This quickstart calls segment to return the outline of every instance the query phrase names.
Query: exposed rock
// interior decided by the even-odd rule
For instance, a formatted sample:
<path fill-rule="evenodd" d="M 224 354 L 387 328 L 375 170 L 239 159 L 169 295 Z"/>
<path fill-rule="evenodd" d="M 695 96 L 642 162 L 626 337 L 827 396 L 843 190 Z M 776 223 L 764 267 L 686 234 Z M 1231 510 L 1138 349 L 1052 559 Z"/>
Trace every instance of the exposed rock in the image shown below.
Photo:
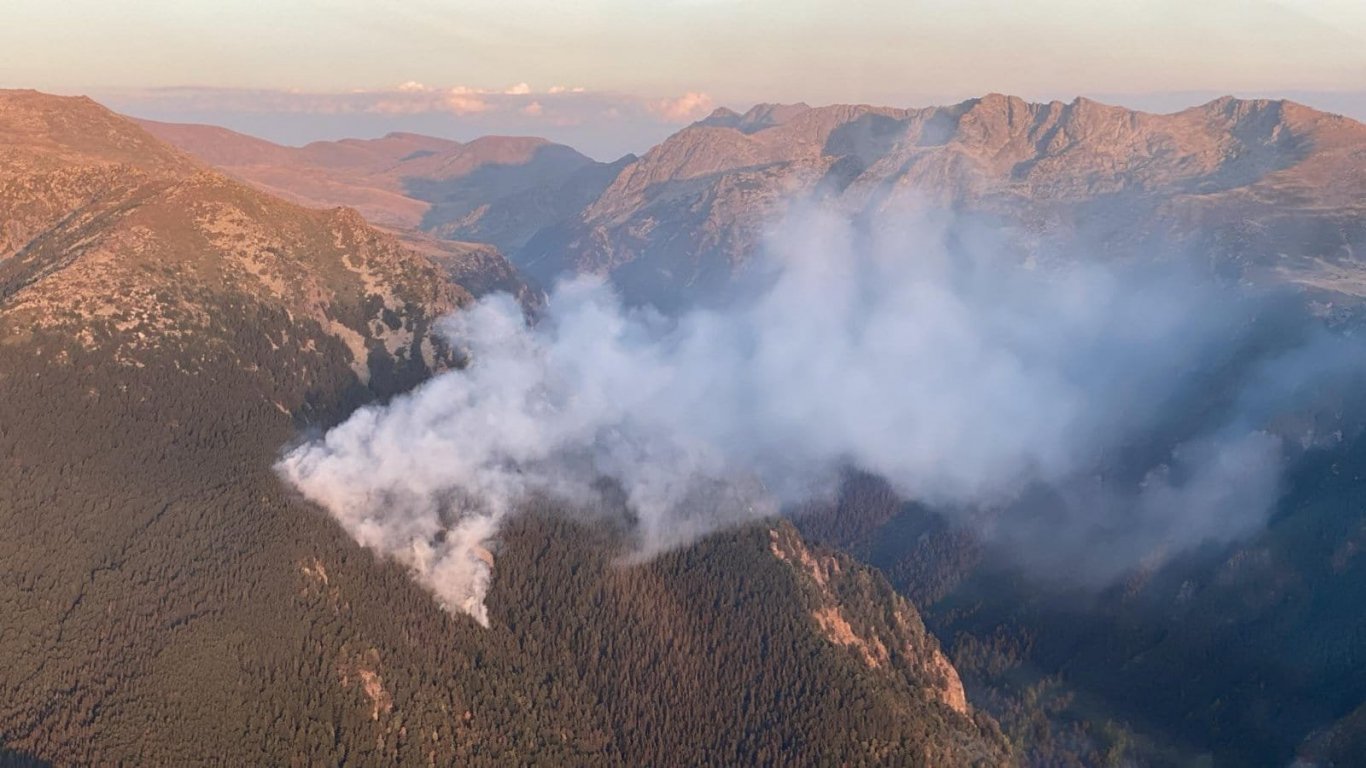
<path fill-rule="evenodd" d="M 843 555 L 832 552 L 813 552 L 790 525 L 782 524 L 770 530 L 771 550 L 774 556 L 796 568 L 808 584 L 812 619 L 824 636 L 832 643 L 850 648 L 869 669 L 894 671 L 906 675 L 907 679 L 931 692 L 938 701 L 954 711 L 965 716 L 971 713 L 959 675 L 925 627 L 913 604 L 894 591 L 881 576 Z"/>
<path fill-rule="evenodd" d="M 378 721 L 381 715 L 389 715 L 394 709 L 393 697 L 385 687 L 380 670 L 380 660 L 378 651 L 374 647 L 361 652 L 349 653 L 345 648 L 337 666 L 337 674 L 342 688 L 357 686 L 370 702 L 370 719 Z"/>

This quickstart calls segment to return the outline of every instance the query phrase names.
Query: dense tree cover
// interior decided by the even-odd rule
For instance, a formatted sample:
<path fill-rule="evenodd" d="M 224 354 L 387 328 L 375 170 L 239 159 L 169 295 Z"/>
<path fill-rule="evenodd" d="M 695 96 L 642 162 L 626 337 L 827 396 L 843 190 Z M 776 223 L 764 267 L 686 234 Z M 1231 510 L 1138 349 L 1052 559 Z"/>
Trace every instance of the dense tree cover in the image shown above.
<path fill-rule="evenodd" d="M 358 385 L 344 347 L 261 307 L 201 297 L 222 326 L 215 335 L 168 340 L 130 362 L 110 359 L 114 340 L 90 346 L 52 332 L 5 331 L 0 353 L 0 513 L 0 616 L 0 744 L 57 764 L 581 764 L 720 765 L 1001 764 L 1006 747 L 989 719 L 964 717 L 934 700 L 908 669 L 872 669 L 851 649 L 830 642 L 813 622 L 801 574 L 772 555 L 764 526 L 725 534 L 646 565 L 625 565 L 617 558 L 620 530 L 550 515 L 546 501 L 518 521 L 498 552 L 489 630 L 444 611 L 398 567 L 356 547 L 324 513 L 288 493 L 269 466 L 302 422 L 326 423 L 377 392 Z M 314 338 L 320 362 L 302 367 L 280 340 Z"/>
<path fill-rule="evenodd" d="M 964 707 L 956 680 L 915 611 L 876 573 L 827 553 L 819 558 L 844 577 L 817 576 L 773 548 L 780 537 L 797 553 L 796 532 L 762 526 L 720 535 L 645 565 L 619 557 L 629 521 L 622 510 L 564 510 L 533 500 L 498 547 L 489 629 L 445 611 L 399 567 L 359 548 L 325 513 L 292 494 L 271 471 L 279 450 L 302 432 L 330 425 L 364 402 L 405 390 L 458 356 L 430 333 L 433 320 L 471 297 L 430 261 L 366 225 L 354 211 L 301 209 L 195 166 L 130 123 L 88 101 L 13 93 L 4 97 L 0 211 L 10 231 L 0 250 L 0 574 L 0 763 L 165 765 L 1000 765 L 1009 757 L 995 722 Z M 486 253 L 449 271 L 474 285 L 521 285 L 499 256 Z M 859 652 L 865 635 L 883 644 L 875 658 Z"/>
<path fill-rule="evenodd" d="M 1298 755 L 1322 759 L 1322 764 L 1351 765 L 1351 745 L 1360 743 L 1366 690 L 1366 615 L 1361 610 L 1366 590 L 1366 439 L 1349 437 L 1339 448 L 1307 452 L 1292 469 L 1285 494 L 1268 528 L 1251 541 L 1194 552 L 1100 592 L 1042 587 L 1012 565 L 1008 553 L 991 551 L 923 506 L 902 503 L 886 485 L 866 476 L 851 476 L 836 506 L 810 509 L 801 527 L 815 539 L 846 548 L 882 569 L 902 593 L 915 596 L 929 624 L 945 644 L 975 701 L 998 718 L 1026 763 L 1038 765 L 1136 764 L 1286 765 Z"/>

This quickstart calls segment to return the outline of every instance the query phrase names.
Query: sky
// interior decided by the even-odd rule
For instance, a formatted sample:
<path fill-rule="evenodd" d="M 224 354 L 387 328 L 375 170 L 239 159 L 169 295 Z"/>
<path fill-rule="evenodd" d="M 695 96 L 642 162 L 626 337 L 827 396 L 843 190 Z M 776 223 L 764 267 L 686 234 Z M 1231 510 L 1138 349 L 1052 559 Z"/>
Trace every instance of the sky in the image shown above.
<path fill-rule="evenodd" d="M 1291 96 L 1366 118 L 1366 4 L 1355 0 L 693 0 L 67 0 L 7 0 L 0 35 L 0 85 L 91 95 L 119 109 L 148 117 L 216 122 L 287 143 L 415 129 L 461 138 L 490 132 L 539 134 L 580 144 L 599 157 L 640 150 L 719 105 L 742 109 L 759 102 L 866 103 L 919 107 L 1000 91 L 1038 100 L 1086 95 L 1153 109 L 1173 108 L 1222 94 Z"/>

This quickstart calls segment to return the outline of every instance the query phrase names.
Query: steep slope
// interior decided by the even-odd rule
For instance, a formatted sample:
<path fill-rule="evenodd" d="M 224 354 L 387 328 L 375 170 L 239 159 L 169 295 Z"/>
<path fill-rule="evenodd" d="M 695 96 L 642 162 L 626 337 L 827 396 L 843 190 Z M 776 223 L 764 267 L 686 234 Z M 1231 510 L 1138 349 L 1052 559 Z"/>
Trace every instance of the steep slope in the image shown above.
<path fill-rule="evenodd" d="M 1 93 L 0 145 L 34 124 L 70 126 L 9 157 L 6 206 L 42 204 L 0 270 L 0 522 L 8 533 L 0 543 L 0 741 L 5 751 L 61 764 L 541 764 L 574 765 L 816 764 L 1001 765 L 1009 758 L 992 721 L 966 708 L 935 644 L 908 603 L 893 599 L 884 581 L 831 554 L 817 572 L 794 565 L 795 532 L 761 527 L 721 535 L 645 566 L 623 567 L 612 531 L 570 523 L 544 503 L 516 522 L 497 554 L 489 631 L 444 611 L 400 568 L 358 548 L 326 515 L 287 492 L 270 467 L 299 426 L 335 421 L 358 403 L 408 387 L 446 357 L 430 323 L 468 297 L 432 262 L 364 224 L 355 212 L 302 209 L 197 166 L 87 101 Z M 888 650 L 871 662 L 828 625 L 832 615 Z M 65 178 L 125 178 L 116 196 Z M 819 584 L 831 569 L 859 574 L 834 593 Z"/>
<path fill-rule="evenodd" d="M 376 225 L 402 231 L 425 231 L 447 239 L 492 244 L 508 254 L 517 250 L 538 230 L 574 215 L 595 198 L 615 175 L 616 166 L 595 162 L 568 147 L 529 137 L 485 137 L 466 143 L 397 132 L 378 139 L 317 142 L 299 148 L 285 147 L 216 127 L 138 121 L 147 131 L 232 175 L 269 192 L 308 206 L 351 205 Z"/>
<path fill-rule="evenodd" d="M 865 476 L 848 482 L 836 508 L 816 508 L 801 526 L 809 539 L 840 548 L 877 567 L 925 612 L 926 620 L 944 642 L 974 701 L 995 715 L 1031 764 L 1052 765 L 1069 758 L 1091 765 L 1112 749 L 1141 765 L 1183 764 L 1202 759 L 1215 765 L 1286 766 L 1298 755 L 1317 765 L 1347 765 L 1360 739 L 1366 677 L 1358 661 L 1366 651 L 1366 622 L 1357 608 L 1364 597 L 1366 510 L 1366 441 L 1359 427 L 1339 446 L 1306 453 L 1287 478 L 1286 493 L 1266 530 L 1239 544 L 1206 547 L 1151 570 L 1138 572 L 1102 592 L 1043 584 L 1012 564 L 1011 552 L 998 550 L 921 505 L 903 503 L 884 483 Z"/>
<path fill-rule="evenodd" d="M 32 91 L 8 91 L 0 99 L 0 124 L 5 128 L 6 142 L 0 146 L 0 262 L 71 214 L 90 214 L 117 206 L 149 178 L 181 176 L 194 170 L 191 160 L 129 125 L 88 99 L 69 100 L 61 110 L 45 108 L 51 97 Z"/>
<path fill-rule="evenodd" d="M 541 288 L 526 279 L 494 246 L 487 244 L 446 240 L 419 233 L 404 233 L 397 236 L 404 246 L 426 257 L 442 269 L 449 279 L 478 297 L 497 292 L 508 293 L 529 309 L 539 306 L 544 298 Z"/>
<path fill-rule="evenodd" d="M 741 116 L 725 109 L 681 131 L 628 166 L 574 224 L 539 238 L 514 260 L 535 266 L 533 276 L 543 280 L 561 270 L 608 272 L 635 299 L 667 304 L 714 291 L 753 253 L 764 225 L 794 197 L 814 195 L 855 212 L 869 213 L 928 202 L 965 218 L 1011 224 L 1021 253 L 1070 252 L 1093 259 L 1194 251 L 1221 268 L 1263 273 L 1360 296 L 1358 253 L 1365 238 L 1366 126 L 1291 103 L 1222 99 L 1171 115 L 1147 114 L 1085 100 L 1034 105 L 1013 97 L 991 95 L 952 106 L 912 109 L 851 106 L 760 105 Z"/>

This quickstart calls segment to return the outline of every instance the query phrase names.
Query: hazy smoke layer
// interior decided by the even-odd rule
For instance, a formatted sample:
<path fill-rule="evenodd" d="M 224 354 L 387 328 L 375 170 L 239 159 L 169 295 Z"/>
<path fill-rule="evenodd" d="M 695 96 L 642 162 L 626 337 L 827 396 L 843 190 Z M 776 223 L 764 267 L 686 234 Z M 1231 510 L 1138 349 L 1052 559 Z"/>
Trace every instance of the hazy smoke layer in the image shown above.
<path fill-rule="evenodd" d="M 540 323 L 529 328 L 511 298 L 493 297 L 449 319 L 443 330 L 471 356 L 468 368 L 443 374 L 387 406 L 363 409 L 322 438 L 288 452 L 278 469 L 309 498 L 325 506 L 360 543 L 404 562 L 448 606 L 488 622 L 482 600 L 490 574 L 486 551 L 502 520 L 528 492 L 544 492 L 592 506 L 602 477 L 618 482 L 637 516 L 640 550 L 647 554 L 828 490 L 841 469 L 852 466 L 884 476 L 905 496 L 941 506 L 988 534 L 1029 549 L 1023 561 L 1072 562 L 1080 575 L 1108 577 L 1154 553 L 1245 534 L 1260 525 L 1277 495 L 1284 440 L 1267 429 L 1274 418 L 1301 404 L 1308 379 L 1332 369 L 1329 337 L 1292 323 L 1263 333 L 1250 304 L 1176 269 L 1106 269 L 1091 264 L 1029 268 L 997 255 L 998 250 L 908 216 L 859 227 L 835 215 L 807 209 L 779 226 L 760 259 L 764 284 L 723 307 L 670 318 L 623 307 L 603 283 L 586 277 L 556 287 Z"/>

